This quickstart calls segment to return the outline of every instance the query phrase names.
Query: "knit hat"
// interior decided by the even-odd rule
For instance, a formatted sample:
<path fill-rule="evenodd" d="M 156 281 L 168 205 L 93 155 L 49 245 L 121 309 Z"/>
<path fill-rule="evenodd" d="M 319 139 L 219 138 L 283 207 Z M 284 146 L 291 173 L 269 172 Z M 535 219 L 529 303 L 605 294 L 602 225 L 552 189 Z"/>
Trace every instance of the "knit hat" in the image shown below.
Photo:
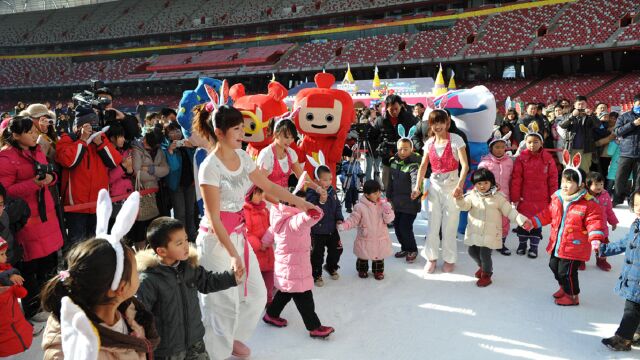
<path fill-rule="evenodd" d="M 37 104 L 32 104 L 27 107 L 24 111 L 22 111 L 20 115 L 24 116 L 28 116 L 34 118 L 39 118 L 43 116 L 49 116 L 50 118 L 50 113 L 48 109 L 45 105 L 36 103 Z"/>
<path fill-rule="evenodd" d="M 6 240 L 4 240 L 1 236 L 0 239 L 0 251 L 8 249 L 8 244 Z"/>
<path fill-rule="evenodd" d="M 93 125 L 98 123 L 98 116 L 90 106 L 80 105 L 75 108 L 75 118 L 73 126 L 78 129 L 85 124 L 90 123 Z"/>

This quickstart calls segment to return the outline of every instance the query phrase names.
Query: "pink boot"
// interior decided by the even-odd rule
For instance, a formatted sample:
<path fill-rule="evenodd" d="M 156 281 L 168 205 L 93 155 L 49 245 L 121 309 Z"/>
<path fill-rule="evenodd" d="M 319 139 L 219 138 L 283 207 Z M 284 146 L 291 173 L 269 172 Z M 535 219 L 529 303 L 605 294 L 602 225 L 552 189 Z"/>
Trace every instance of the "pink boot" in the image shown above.
<path fill-rule="evenodd" d="M 325 326 L 321 326 L 316 329 L 311 331 L 310 332 L 310 336 L 314 338 L 325 338 L 335 331 L 335 329 L 331 327 Z"/>
<path fill-rule="evenodd" d="M 239 341 L 235 340 L 234 339 L 232 354 L 234 357 L 242 359 L 247 359 L 251 355 L 251 351 L 250 350 L 246 345 Z"/>

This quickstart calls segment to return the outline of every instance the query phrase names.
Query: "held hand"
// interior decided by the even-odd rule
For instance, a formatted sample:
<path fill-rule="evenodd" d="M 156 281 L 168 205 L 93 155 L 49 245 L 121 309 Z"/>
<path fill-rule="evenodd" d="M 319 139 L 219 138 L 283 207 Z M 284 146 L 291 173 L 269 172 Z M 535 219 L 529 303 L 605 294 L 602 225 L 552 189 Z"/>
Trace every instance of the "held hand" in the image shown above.
<path fill-rule="evenodd" d="M 456 199 L 464 195 L 463 194 L 462 186 L 458 185 L 454 190 L 452 194 L 455 199 L 456 197 Z"/>
<path fill-rule="evenodd" d="M 42 182 L 43 185 L 49 185 L 53 180 L 53 176 L 50 174 L 46 174 L 45 178 Z"/>
<path fill-rule="evenodd" d="M 534 228 L 532 223 L 528 218 L 523 225 L 522 228 L 527 231 L 530 231 Z"/>
<path fill-rule="evenodd" d="M 236 281 L 237 286 L 238 285 L 242 284 L 244 275 L 244 270 L 240 271 L 238 271 L 234 269 L 231 270 L 234 272 L 234 276 Z"/>
<path fill-rule="evenodd" d="M 17 274 L 16 274 L 9 276 L 9 280 L 15 285 L 19 285 L 22 286 L 24 282 L 24 278 L 21 276 Z"/>
<path fill-rule="evenodd" d="M 241 280 L 244 275 L 245 270 L 243 262 L 241 258 L 237 254 L 231 258 L 231 266 L 235 274 L 236 278 L 236 279 L 240 276 Z"/>
<path fill-rule="evenodd" d="M 597 240 L 593 240 L 592 242 L 591 240 L 591 245 L 593 250 L 598 250 L 601 243 L 601 241 Z"/>
<path fill-rule="evenodd" d="M 174 139 L 174 142 L 173 140 L 168 148 L 168 152 L 171 154 L 173 154 L 177 146 L 177 143 Z"/>
<path fill-rule="evenodd" d="M 636 118 L 633 122 L 635 126 L 640 126 L 640 117 Z"/>
<path fill-rule="evenodd" d="M 85 127 L 82 127 L 80 134 L 80 140 L 84 141 L 86 143 L 92 133 L 92 130 Z"/>
<path fill-rule="evenodd" d="M 579 110 L 575 109 L 574 109 L 572 113 L 572 116 L 576 117 L 580 114 Z"/>
<path fill-rule="evenodd" d="M 420 195 L 421 194 L 419 190 L 418 189 L 414 189 L 411 194 L 411 199 L 413 200 L 417 199 Z"/>

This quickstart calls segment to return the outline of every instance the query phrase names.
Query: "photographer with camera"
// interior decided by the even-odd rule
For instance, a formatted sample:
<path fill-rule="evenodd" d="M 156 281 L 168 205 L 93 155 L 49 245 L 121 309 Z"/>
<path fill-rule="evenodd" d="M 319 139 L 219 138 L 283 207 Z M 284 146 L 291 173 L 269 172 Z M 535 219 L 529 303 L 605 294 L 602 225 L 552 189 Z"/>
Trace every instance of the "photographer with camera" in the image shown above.
<path fill-rule="evenodd" d="M 410 129 L 417 122 L 413 115 L 406 110 L 403 100 L 399 95 L 391 94 L 386 97 L 385 102 L 386 109 L 384 114 L 377 118 L 373 126 L 373 130 L 370 134 L 369 138 L 379 138 L 381 141 L 377 148 L 378 155 L 381 157 L 382 169 L 382 180 L 385 192 L 389 183 L 390 169 L 390 160 L 397 151 L 397 147 L 396 143 L 399 139 L 398 130 L 398 125 L 402 124 L 405 129 Z"/>
<path fill-rule="evenodd" d="M 56 117 L 55 113 L 47 109 L 45 105 L 36 103 L 30 105 L 23 111 L 19 115 L 21 116 L 30 117 L 33 121 L 38 134 L 37 143 L 45 154 L 50 163 L 55 163 L 55 147 L 58 137 L 56 133 L 55 126 Z"/>
<path fill-rule="evenodd" d="M 91 106 L 81 105 L 76 108 L 75 120 L 73 126 L 73 133 L 61 135 L 56 147 L 56 161 L 62 166 L 62 193 L 65 206 L 73 206 L 97 201 L 99 189 L 107 189 L 109 185 L 108 169 L 113 169 L 120 165 L 122 157 L 108 138 L 100 129 L 96 112 Z M 95 205 L 87 209 L 73 210 L 65 213 L 66 222 L 68 226 L 69 243 L 67 247 L 94 235 L 96 223 Z"/>
<path fill-rule="evenodd" d="M 15 238 L 23 248 L 23 260 L 15 266 L 20 270 L 24 278 L 28 294 L 22 303 L 26 318 L 37 322 L 46 321 L 46 316 L 42 315 L 34 317 L 39 310 L 39 302 L 38 295 L 43 284 L 51 277 L 57 266 L 57 250 L 63 246 L 63 240 L 57 217 L 53 197 L 49 189 L 55 184 L 57 177 L 37 142 L 38 132 L 32 119 L 28 117 L 16 116 L 9 123 L 2 133 L 0 157 L 0 182 L 6 190 L 8 196 L 21 199 L 27 203 L 30 211 L 30 216 L 24 227 L 15 234 Z"/>
<path fill-rule="evenodd" d="M 373 125 L 377 118 L 375 110 L 371 109 L 365 109 L 362 113 L 358 124 L 353 124 L 350 133 L 355 132 L 357 135 L 357 149 L 362 152 L 364 152 L 365 158 L 365 173 L 364 173 L 366 180 L 372 180 L 374 179 L 380 183 L 380 172 L 381 160 L 377 152 L 379 144 L 378 138 L 370 136 L 374 132 Z"/>
<path fill-rule="evenodd" d="M 570 151 L 571 156 L 579 152 L 582 156 L 582 161 L 580 166 L 587 174 L 591 165 L 593 153 L 596 151 L 595 136 L 594 132 L 599 127 L 599 121 L 597 118 L 587 106 L 587 98 L 584 96 L 577 96 L 574 105 L 574 109 L 569 117 L 558 123 L 558 126 L 566 131 L 565 140 L 565 148 Z"/>

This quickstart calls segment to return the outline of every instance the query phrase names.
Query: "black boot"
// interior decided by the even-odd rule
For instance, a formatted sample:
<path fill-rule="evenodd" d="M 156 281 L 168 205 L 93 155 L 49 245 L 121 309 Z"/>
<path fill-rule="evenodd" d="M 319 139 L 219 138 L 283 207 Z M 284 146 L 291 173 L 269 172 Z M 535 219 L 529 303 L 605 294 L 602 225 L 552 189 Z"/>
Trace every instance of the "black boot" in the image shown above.
<path fill-rule="evenodd" d="M 631 349 L 631 345 L 632 341 L 624 339 L 618 335 L 614 335 L 613 337 L 602 339 L 602 343 L 612 350 L 617 351 L 630 351 Z"/>
<path fill-rule="evenodd" d="M 516 252 L 519 255 L 525 255 L 525 254 L 527 250 L 527 238 L 525 237 L 519 237 L 519 245 Z"/>
<path fill-rule="evenodd" d="M 538 254 L 538 247 L 540 240 L 540 238 L 532 236 L 531 238 L 530 236 L 530 248 L 528 252 L 528 257 L 533 259 L 537 258 Z"/>
<path fill-rule="evenodd" d="M 503 244 L 501 249 L 499 250 L 498 250 L 502 255 L 509 256 L 511 255 L 511 251 L 505 246 L 506 239 L 504 236 L 502 239 L 502 244 Z"/>

